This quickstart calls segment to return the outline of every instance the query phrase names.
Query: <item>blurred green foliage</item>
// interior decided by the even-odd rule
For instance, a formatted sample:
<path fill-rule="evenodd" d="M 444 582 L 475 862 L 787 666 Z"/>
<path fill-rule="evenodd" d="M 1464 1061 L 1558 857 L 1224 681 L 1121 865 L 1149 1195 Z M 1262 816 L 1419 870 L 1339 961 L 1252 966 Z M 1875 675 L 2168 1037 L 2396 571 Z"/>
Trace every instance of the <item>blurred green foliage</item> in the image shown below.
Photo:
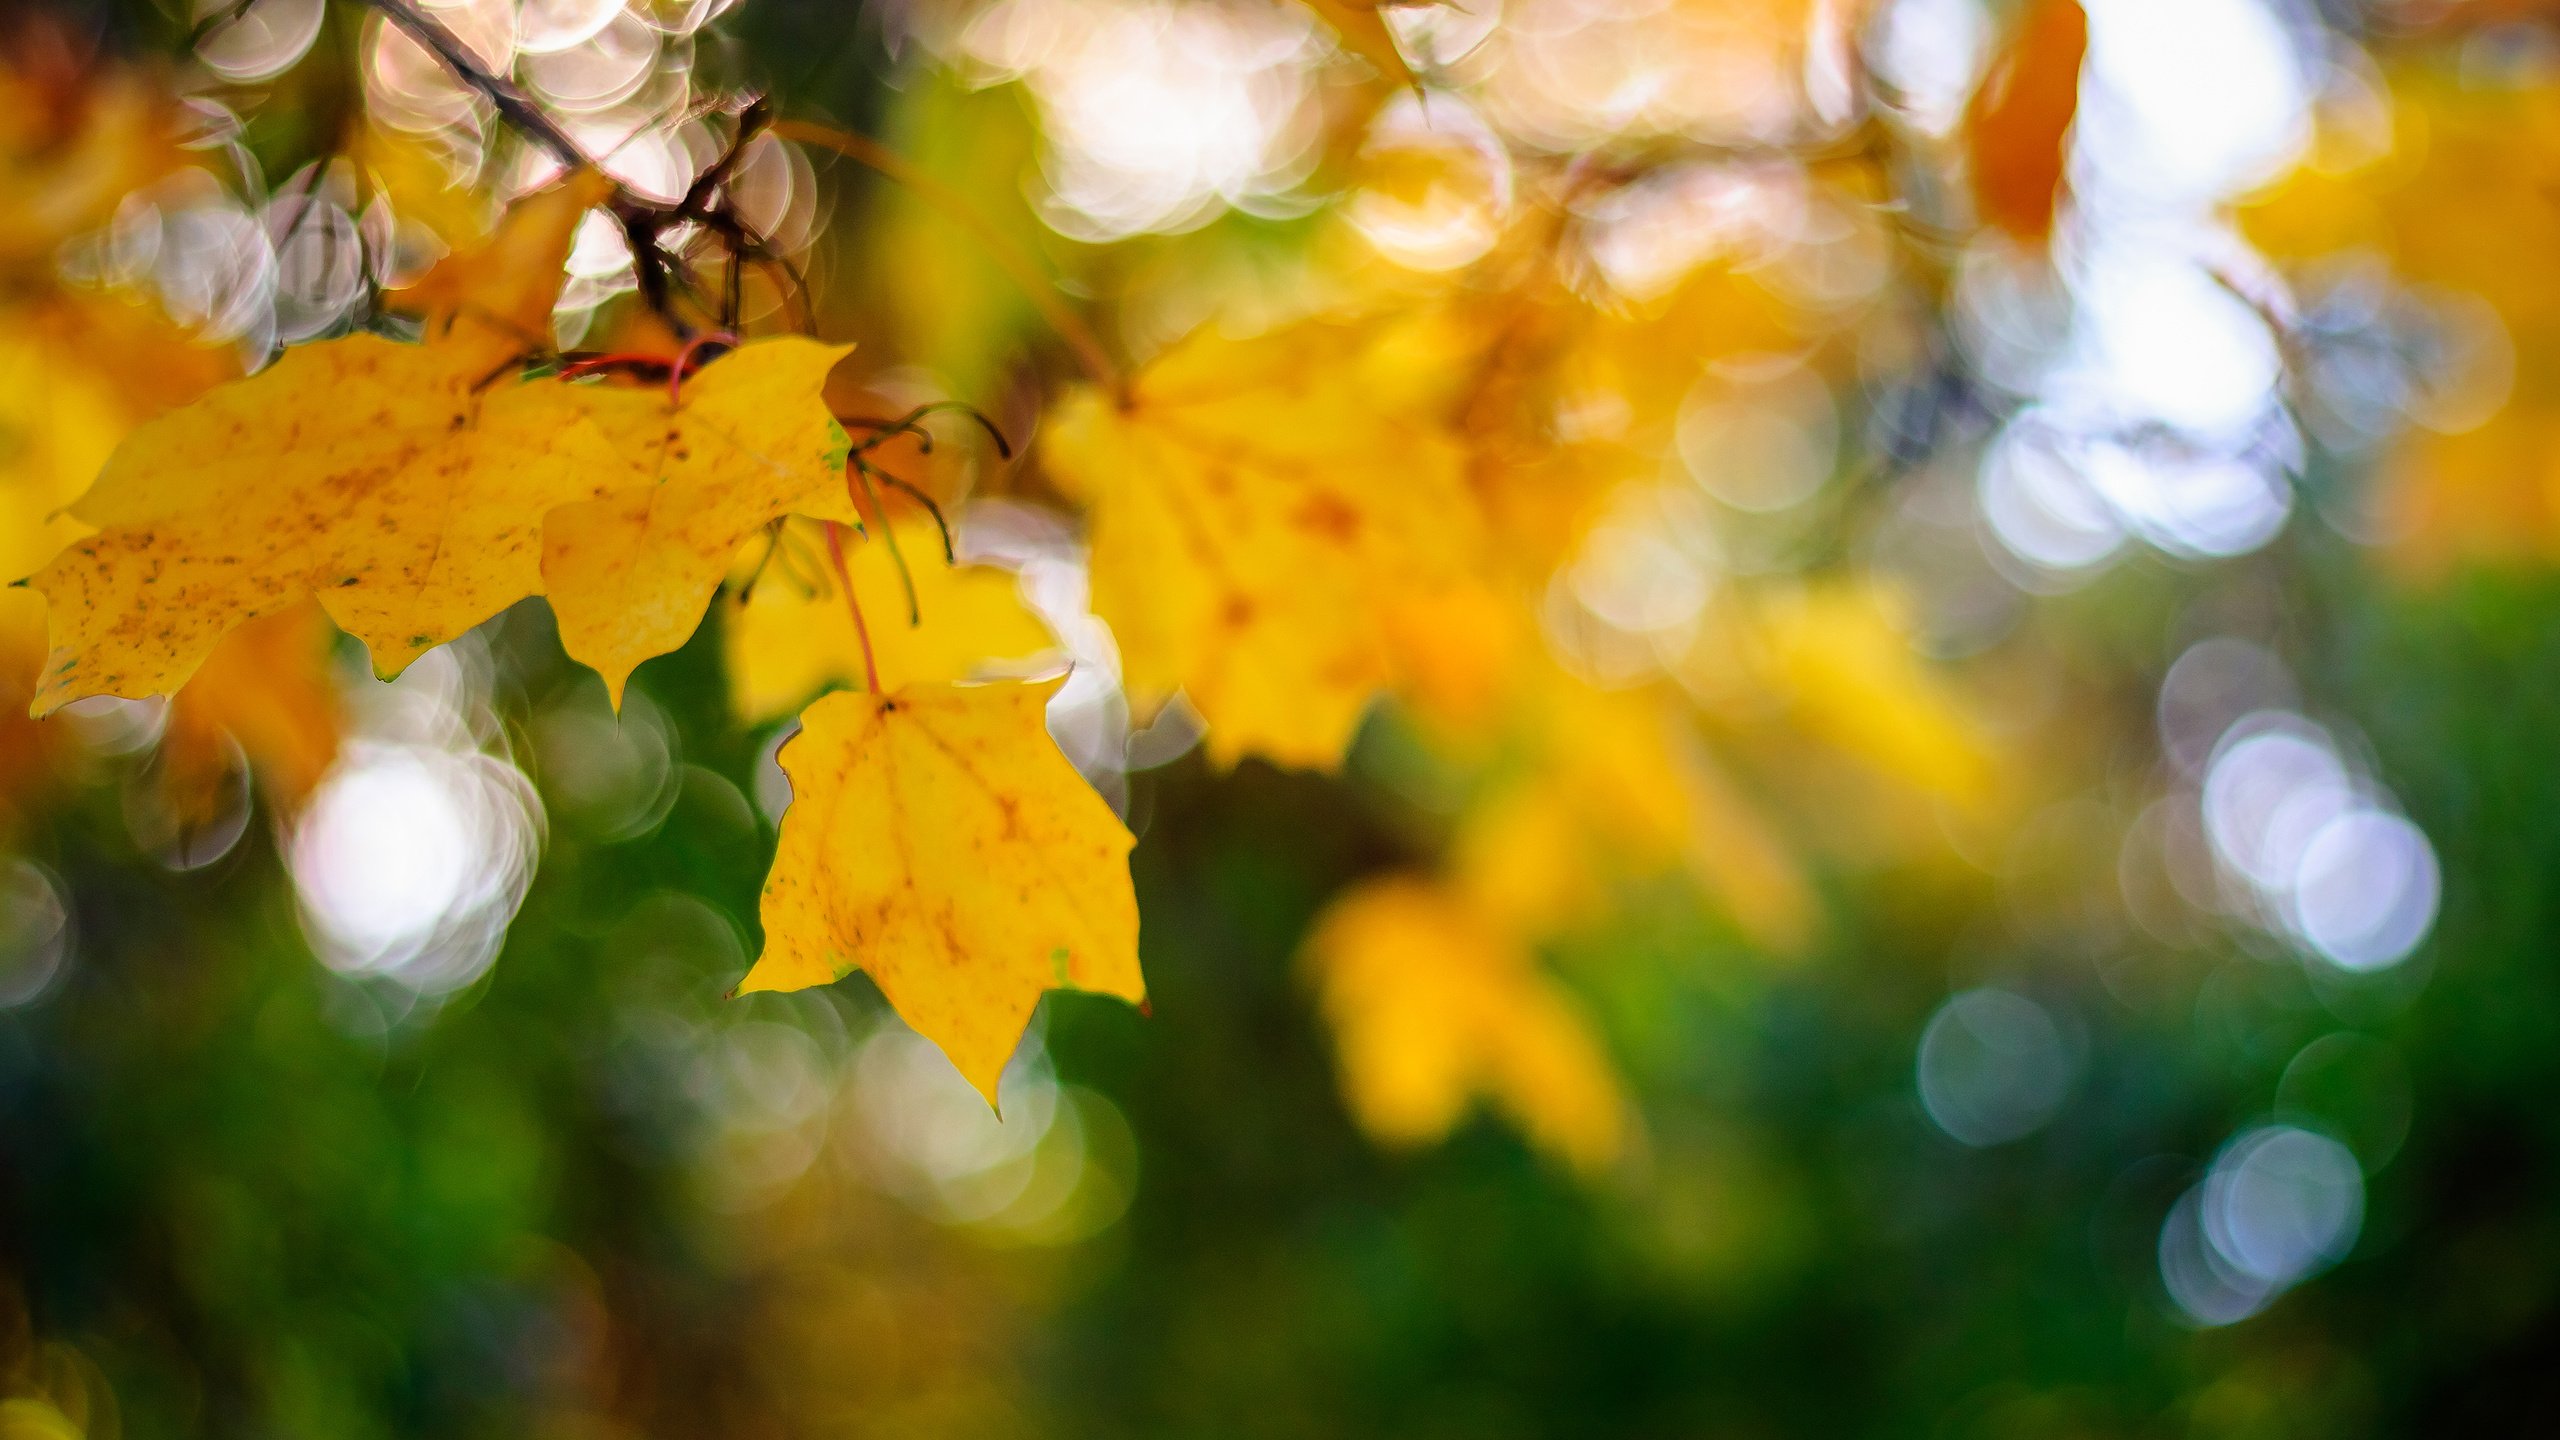
<path fill-rule="evenodd" d="M 123 1436 L 1434 1436 L 2317 1437 L 2544 1432 L 2560 1415 L 2560 835 L 2560 583 L 2477 573 L 2423 591 L 2385 584 L 2354 549 L 2303 524 L 2274 553 L 2210 570 L 2147 558 L 2038 613 L 2056 663 L 2121 677 L 2113 709 L 2074 718 L 2106 743 L 2101 806 L 2138 796 L 2155 763 L 2149 708 L 2160 672 L 2217 613 L 2276 612 L 2313 713 L 2351 725 L 2441 858 L 2446 888 L 2433 938 L 2402 974 L 2321 988 L 2275 948 L 2217 930 L 2182 945 L 2073 911 L 2059 878 L 1836 866 L 1821 876 L 1830 927 L 1810 955 L 1773 962 L 1678 886 L 1639 887 L 1553 958 L 1599 1019 L 1644 1117 L 1639 1154 L 1596 1185 L 1565 1175 L 1489 1118 L 1418 1154 L 1382 1153 L 1351 1125 L 1295 954 L 1310 918 L 1347 882 L 1413 857 L 1378 787 L 1183 760 L 1130 782 L 1151 1014 L 1068 995 L 1047 1002 L 1045 1048 L 1061 1079 L 1107 1097 L 1134 1139 L 1133 1191 L 1116 1222 L 1052 1246 L 940 1219 L 850 1167 L 809 1158 L 745 1183 L 739 1107 L 715 1074 L 723 1037 L 768 1024 L 803 1034 L 837 1085 L 885 1014 L 859 977 L 818 995 L 724 1000 L 747 962 L 772 829 L 756 807 L 765 734 L 741 732 L 723 703 L 716 626 L 640 675 L 680 761 L 664 816 L 626 837 L 595 833 L 557 804 L 538 877 L 485 978 L 437 1003 L 331 975 L 302 940 L 283 860 L 265 826 L 209 869 L 171 874 L 134 848 L 110 782 L 79 792 L 19 841 L 72 898 L 74 957 L 52 992 L 0 1015 L 0 1243 L 26 1311 L 0 1366 L 22 1383 L 43 1340 L 95 1365 Z M 2354 1254 L 2244 1325 L 2206 1331 L 2181 1321 L 2160 1284 L 2161 1219 L 2234 1129 L 2269 1114 L 2302 1047 L 2339 1030 L 2382 1042 L 2407 1071 L 2408 1139 L 2369 1179 Z M 1032 142 L 1011 97 L 883 87 L 887 64 L 845 11 L 759 0 L 710 60 L 904 140 L 927 167 L 1018 171 Z M 1974 1150 L 1933 1128 L 1913 1090 L 1917 1038 L 1950 990 L 1997 979 L 2066 1018 L 2086 1056 L 2060 1115 L 2026 1140 Z M 971 387 L 995 384 L 1025 335 L 1020 305 L 896 192 L 859 186 L 892 251 L 940 251 L 948 273 L 870 278 L 886 347 Z M 494 704 L 518 742 L 574 682 L 537 603 L 494 629 Z M 1236 220 L 1201 243 L 1255 252 L 1272 226 Z M 281 174 L 305 139 L 253 133 Z"/>
<path fill-rule="evenodd" d="M 2333 556 L 2317 599 L 2333 630 L 2310 648 L 2320 701 L 2363 725 L 2451 877 L 2425 988 L 2358 1021 L 2406 1061 L 2416 1113 L 2406 1149 L 2376 1176 L 2356 1256 L 2244 1327 L 2198 1332 L 2173 1320 L 2156 1277 L 2158 1218 L 2224 1133 L 2268 1109 L 2287 1057 L 2342 1020 L 2290 967 L 2220 945 L 2182 954 L 2040 951 L 2001 957 L 2004 973 L 2083 1025 L 2086 1073 L 2056 1124 L 2024 1143 L 1970 1151 L 1932 1130 L 1912 1096 L 1913 1043 L 1994 896 L 1915 897 L 1891 875 L 1837 876 L 1838 928 L 1822 954 L 1773 970 L 1677 894 L 1630 895 L 1622 918 L 1565 958 L 1637 1079 L 1650 1144 L 1629 1178 L 1592 1190 L 1561 1176 L 1488 1121 L 1418 1156 L 1380 1155 L 1346 1121 L 1290 953 L 1323 898 L 1396 848 L 1341 786 L 1253 768 L 1215 779 L 1190 762 L 1138 781 L 1152 1019 L 1104 1003 L 1052 1000 L 1048 1046 L 1063 1074 L 1112 1096 L 1134 1129 L 1144 1174 L 1125 1220 L 1061 1253 L 993 1252 L 876 1202 L 849 1205 L 866 1238 L 950 1288 L 997 1291 L 1016 1368 L 979 1377 L 1003 1399 L 954 1427 L 1066 1435 L 2318 1435 L 2446 1433 L 2550 1412 L 2556 1254 L 2554 909 L 2560 853 L 2560 589 L 2477 577 L 2425 598 L 2391 593 Z M 687 938 L 663 897 L 690 896 L 744 926 L 767 839 L 743 807 L 756 747 L 721 715 L 707 640 L 644 674 L 696 766 L 667 824 L 620 843 L 556 831 L 529 900 L 488 978 L 429 1017 L 389 1021 L 304 953 L 274 852 L 256 840 L 209 871 L 170 876 L 132 853 L 106 799 L 58 814 L 35 848 L 76 896 L 77 961 L 56 994 L 0 1019 L 7 1246 L 37 1334 L 77 1346 L 110 1382 L 127 1435 L 794 1434 L 793 1378 L 770 1368 L 769 1306 L 786 1270 L 742 1258 L 771 1242 L 797 1265 L 843 1263 L 846 1242 L 770 1234 L 771 1211 L 717 1209 L 720 1113 L 688 1084 L 683 1047 L 647 1040 L 653 1016 L 705 1028 L 776 1016 L 823 1033 L 878 1008 L 858 979 L 831 1001 L 727 1003 L 744 937 Z M 567 675 L 537 610 L 504 630 L 500 690 L 535 695 Z M 893 1434 L 884 1402 L 827 1430 Z"/>

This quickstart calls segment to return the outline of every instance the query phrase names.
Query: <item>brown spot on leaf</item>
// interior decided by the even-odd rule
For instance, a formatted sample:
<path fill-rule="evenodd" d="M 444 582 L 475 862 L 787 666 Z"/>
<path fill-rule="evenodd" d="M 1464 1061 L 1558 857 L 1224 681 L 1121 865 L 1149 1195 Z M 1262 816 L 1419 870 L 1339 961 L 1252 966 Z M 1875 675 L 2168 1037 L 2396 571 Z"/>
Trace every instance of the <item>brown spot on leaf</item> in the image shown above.
<path fill-rule="evenodd" d="M 1309 498 L 1291 514 L 1292 523 L 1302 529 L 1337 543 L 1348 544 L 1356 539 L 1361 523 L 1361 515 L 1340 497 L 1328 492 L 1319 492 Z"/>

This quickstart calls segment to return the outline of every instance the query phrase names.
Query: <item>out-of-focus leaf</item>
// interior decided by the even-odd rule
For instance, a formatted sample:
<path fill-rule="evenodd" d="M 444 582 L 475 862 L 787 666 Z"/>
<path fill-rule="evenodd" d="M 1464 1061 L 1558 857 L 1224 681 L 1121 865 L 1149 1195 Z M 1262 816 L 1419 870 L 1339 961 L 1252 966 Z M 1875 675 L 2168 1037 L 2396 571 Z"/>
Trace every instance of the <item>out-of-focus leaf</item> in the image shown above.
<path fill-rule="evenodd" d="M 1999 772 L 1983 729 L 1967 712 L 1949 681 L 1932 670 L 1914 649 L 1894 597 L 1863 585 L 1829 584 L 1769 597 L 1756 614 L 1764 685 L 1790 707 L 1789 713 L 1803 729 L 1908 786 L 1977 812 L 1995 799 Z"/>
<path fill-rule="evenodd" d="M 493 367 L 514 355 L 535 355 L 551 347 L 551 313 L 562 286 L 562 273 L 583 218 L 612 192 L 612 182 L 596 171 L 579 171 L 517 202 L 488 237 L 439 261 L 418 283 L 385 296 L 386 307 L 423 318 L 431 339 L 466 339 L 484 349 Z"/>
<path fill-rule="evenodd" d="M 1092 507 L 1095 607 L 1118 637 L 1132 699 L 1149 709 L 1182 690 L 1210 724 L 1205 745 L 1222 765 L 1249 755 L 1320 770 L 1336 765 L 1370 700 L 1392 678 L 1384 618 L 1403 597 L 1456 574 L 1476 548 L 1479 524 L 1461 483 L 1461 451 L 1424 406 L 1398 400 L 1424 389 L 1423 378 L 1394 373 L 1394 352 L 1370 348 L 1368 327 L 1310 323 L 1244 341 L 1203 332 L 1138 375 L 1126 406 L 1091 388 L 1072 393 L 1055 412 L 1045 444 L 1051 474 Z"/>
<path fill-rule="evenodd" d="M 128 194 L 184 166 L 194 158 L 180 143 L 184 120 L 178 105 L 132 72 L 95 69 L 74 58 L 88 43 L 32 16 L 9 34 L 15 52 L 0 67 L 0 271 L 44 265 L 65 239 L 105 222 Z"/>
<path fill-rule="evenodd" d="M 1335 33 L 1345 48 L 1363 58 L 1389 79 L 1404 84 L 1416 84 L 1416 77 L 1397 44 L 1382 12 L 1390 6 L 1373 0 L 1299 0 Z M 1438 3 L 1438 0 L 1401 0 L 1409 4 Z"/>
<path fill-rule="evenodd" d="M 310 795 L 335 760 L 343 733 L 344 713 L 328 657 L 333 630 L 316 604 L 307 603 L 247 622 L 224 637 L 173 700 L 160 750 L 162 784 L 175 812 L 185 820 L 206 821 L 217 812 L 229 761 L 226 737 L 239 743 L 276 807 L 290 814 Z"/>
<path fill-rule="evenodd" d="M 2078 104 L 2081 65 L 2087 48 L 2088 21 L 2080 0 L 2028 0 L 1990 66 L 1969 108 L 1965 126 L 1974 198 L 1979 218 L 2024 243 L 2041 247 L 2050 234 L 2065 188 L 2068 137 Z"/>
<path fill-rule="evenodd" d="M 1615 1072 L 1576 1006 L 1521 951 L 1466 904 L 1432 884 L 1407 877 L 1372 881 L 1335 901 L 1313 929 L 1304 954 L 1337 1048 L 1345 1098 L 1362 1127 L 1384 1143 L 1423 1144 L 1447 1134 L 1477 1096 L 1493 1101 L 1539 1148 L 1587 1173 L 1608 1164 L 1622 1148 L 1627 1122 Z"/>
<path fill-rule="evenodd" d="M 2424 298 L 2427 356 L 2403 357 L 2405 392 L 2342 397 L 2363 406 L 2397 397 L 2408 421 L 2386 451 L 2374 530 L 2411 571 L 2437 574 L 2460 560 L 2543 561 L 2560 552 L 2560 487 L 2551 480 L 2560 434 L 2560 281 L 2545 259 L 2560 242 L 2560 212 L 2550 201 L 2560 182 L 2560 83 L 2477 85 L 2413 64 L 2390 73 L 2390 110 L 2327 118 L 2302 166 L 2237 210 L 2250 240 L 2279 261 L 2315 266 L 2378 257 Z"/>

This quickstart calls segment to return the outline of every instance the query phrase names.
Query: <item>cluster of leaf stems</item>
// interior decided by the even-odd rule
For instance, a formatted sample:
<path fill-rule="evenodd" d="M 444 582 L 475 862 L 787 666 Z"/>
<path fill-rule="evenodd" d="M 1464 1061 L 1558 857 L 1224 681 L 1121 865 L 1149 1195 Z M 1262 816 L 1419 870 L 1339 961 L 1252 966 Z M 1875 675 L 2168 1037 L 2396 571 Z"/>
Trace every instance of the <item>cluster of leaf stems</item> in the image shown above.
<path fill-rule="evenodd" d="M 739 109 L 732 139 L 674 203 L 654 202 L 612 179 L 604 208 L 622 228 L 642 301 L 683 341 L 673 359 L 638 352 L 563 356 L 558 373 L 566 378 L 611 371 L 665 375 L 672 402 L 691 373 L 739 343 L 745 269 L 757 265 L 778 277 L 804 333 L 817 328 L 805 276 L 737 211 L 725 192 L 750 144 L 763 133 L 833 150 L 907 187 L 970 230 L 1025 292 L 1095 381 L 1116 393 L 1122 389 L 1119 373 L 1092 330 L 1030 261 L 957 195 L 866 138 L 806 122 L 776 122 L 766 99 L 754 96 Z M 838 416 L 839 424 L 865 434 L 847 447 L 848 496 L 858 514 L 870 516 L 900 578 L 910 626 L 922 619 L 911 568 L 887 519 L 884 490 L 894 489 L 917 501 L 937 526 L 946 563 L 957 563 L 952 531 L 942 508 L 925 490 L 877 463 L 873 453 L 900 434 L 914 438 L 921 453 L 930 454 L 934 440 L 921 421 L 940 411 L 964 414 L 985 430 L 1001 459 L 1012 459 L 1012 447 L 989 416 L 962 401 L 934 401 L 892 419 Z M 502 122 L 570 171 L 603 173 L 572 136 L 515 83 L 485 67 L 448 28 L 409 0 L 365 0 L 490 104 Z M 862 650 L 868 690 L 881 690 L 871 637 L 844 558 L 841 522 L 823 521 L 829 562 Z M 717 302 L 707 305 L 690 267 L 671 249 L 667 237 L 694 228 L 714 236 L 726 257 Z M 739 591 L 742 602 L 789 543 L 786 520 L 778 518 L 767 526 L 768 547 Z M 678 291 L 717 318 L 717 329 L 700 330 L 678 311 Z M 871 528 L 858 518 L 853 528 L 868 539 Z"/>

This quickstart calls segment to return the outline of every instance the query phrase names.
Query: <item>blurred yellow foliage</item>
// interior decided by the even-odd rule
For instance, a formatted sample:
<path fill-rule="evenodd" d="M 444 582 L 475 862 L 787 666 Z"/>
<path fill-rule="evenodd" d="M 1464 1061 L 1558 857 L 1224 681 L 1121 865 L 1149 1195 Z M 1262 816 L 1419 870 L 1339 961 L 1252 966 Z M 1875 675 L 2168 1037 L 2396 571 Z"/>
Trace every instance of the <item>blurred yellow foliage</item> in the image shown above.
<path fill-rule="evenodd" d="M 0 203 L 0 275 L 20 269 L 43 271 L 62 241 L 106 222 L 129 194 L 191 162 L 182 144 L 182 114 L 174 98 L 134 71 L 97 69 L 74 60 L 73 48 L 87 43 L 39 21 L 11 31 L 12 44 L 26 47 L 0 64 Z"/>
<path fill-rule="evenodd" d="M 2560 87 L 2547 79 L 2502 85 L 2469 84 L 2449 66 L 2418 60 L 2388 71 L 2387 112 L 2331 110 L 2305 163 L 2284 181 L 2240 207 L 2238 219 L 2251 240 L 2274 258 L 2293 263 L 2377 259 L 2446 308 L 2437 318 L 2452 322 L 2449 373 L 2422 375 L 2408 408 L 2416 423 L 2393 442 L 2385 462 L 2382 525 L 2403 562 L 2424 573 L 2466 557 L 2543 560 L 2560 553 L 2560 279 L 2549 264 L 2560 234 Z M 2496 319 L 2487 332 L 2466 334 L 2464 303 L 2484 302 Z"/>
<path fill-rule="evenodd" d="M 1416 80 L 1382 14 L 1387 6 L 1375 0 L 1300 0 L 1336 33 L 1344 48 L 1370 62 L 1384 76 L 1393 81 L 1411 84 Z M 1437 4 L 1437 0 L 1396 0 L 1396 4 Z"/>
<path fill-rule="evenodd" d="M 0 584 L 23 578 L 89 528 L 67 512 L 132 426 L 162 410 L 190 400 L 237 370 L 230 354 L 196 344 L 154 311 L 110 297 L 67 292 L 39 293 L 0 311 Z"/>
<path fill-rule="evenodd" d="M 513 358 L 542 354 L 551 347 L 552 308 L 560 293 L 562 272 L 584 217 L 611 194 L 613 183 L 596 171 L 580 171 L 526 197 L 510 208 L 490 234 L 444 257 L 413 285 L 385 295 L 386 308 L 421 318 L 431 339 L 477 347 L 493 370 Z"/>
<path fill-rule="evenodd" d="M 1052 476 L 1091 506 L 1094 606 L 1117 636 L 1132 701 L 1150 711 L 1181 690 L 1209 723 L 1206 748 L 1223 765 L 1254 754 L 1288 766 L 1335 767 L 1371 699 L 1392 680 L 1384 618 L 1405 595 L 1454 579 L 1476 547 L 1476 525 L 1461 482 L 1462 450 L 1421 404 L 1435 377 L 1410 373 L 1374 326 L 1310 322 L 1246 340 L 1203 331 L 1136 376 L 1125 404 L 1091 387 L 1069 393 L 1050 420 L 1045 451 Z"/>
<path fill-rule="evenodd" d="M 253 765 L 274 806 L 290 814 L 312 793 L 337 757 L 345 719 L 330 660 L 334 630 L 317 604 L 307 602 L 245 623 L 226 635 L 172 702 L 159 754 L 163 789 L 176 814 L 190 823 L 207 823 L 220 812 L 221 786 L 229 767 L 228 740 L 236 741 Z"/>
<path fill-rule="evenodd" d="M 128 429 L 132 419 L 112 383 L 64 361 L 30 317 L 0 316 L 0 581 L 22 579 L 88 528 L 66 513 Z"/>
<path fill-rule="evenodd" d="M 1587 1173 L 1605 1166 L 1621 1152 L 1628 1121 L 1614 1072 L 1576 1005 L 1464 899 L 1417 878 L 1374 880 L 1336 900 L 1307 940 L 1305 958 L 1335 1040 L 1346 1101 L 1365 1130 L 1387 1142 L 1413 1146 L 1445 1135 L 1477 1097 L 1492 1101 L 1543 1149 Z"/>
<path fill-rule="evenodd" d="M 473 183 L 461 156 L 449 154 L 436 138 L 371 122 L 359 126 L 347 149 L 347 158 L 362 171 L 371 193 L 383 199 L 398 218 L 423 228 L 451 253 L 478 248 L 491 234 L 491 206 Z M 397 305 L 397 291 L 385 300 Z"/>
<path fill-rule="evenodd" d="M 1780 699 L 1795 727 L 1910 787 L 1969 810 L 1980 810 L 1994 799 L 1999 771 L 1982 731 L 1947 682 L 1929 668 L 1915 651 L 1895 597 L 1872 586 L 1834 583 L 1770 594 L 1755 607 L 1756 673 L 1767 693 Z"/>

